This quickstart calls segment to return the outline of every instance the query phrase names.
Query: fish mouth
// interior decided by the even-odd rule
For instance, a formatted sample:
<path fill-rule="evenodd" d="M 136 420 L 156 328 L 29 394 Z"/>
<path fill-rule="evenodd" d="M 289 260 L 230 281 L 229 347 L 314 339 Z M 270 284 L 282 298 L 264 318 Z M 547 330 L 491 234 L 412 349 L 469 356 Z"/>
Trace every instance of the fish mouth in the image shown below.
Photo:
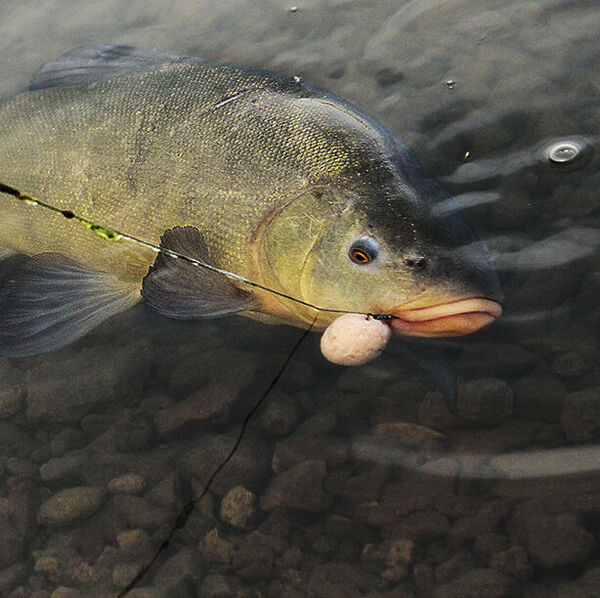
<path fill-rule="evenodd" d="M 399 306 L 390 312 L 394 317 L 390 322 L 392 328 L 395 333 L 401 335 L 424 337 L 446 337 L 459 336 L 473 333 L 490 324 L 502 314 L 502 308 L 499 303 L 493 300 L 480 297 L 471 297 L 418 308 L 403 308 Z"/>

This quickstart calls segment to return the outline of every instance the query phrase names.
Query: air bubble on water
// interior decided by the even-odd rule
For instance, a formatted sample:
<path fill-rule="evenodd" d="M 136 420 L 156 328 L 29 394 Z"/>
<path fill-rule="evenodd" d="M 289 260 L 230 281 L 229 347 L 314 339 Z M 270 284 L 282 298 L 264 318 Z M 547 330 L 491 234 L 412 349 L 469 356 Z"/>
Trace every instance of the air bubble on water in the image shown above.
<path fill-rule="evenodd" d="M 561 172 L 569 172 L 580 169 L 588 165 L 594 153 L 594 145 L 590 143 L 591 139 L 581 136 L 572 135 L 568 137 L 551 139 L 547 140 L 536 152 L 539 160 L 546 165 Z"/>
<path fill-rule="evenodd" d="M 449 79 L 445 81 L 445 84 L 448 89 L 451 90 L 455 89 L 457 83 L 456 81 L 452 79 Z"/>
<path fill-rule="evenodd" d="M 289 12 L 294 13 L 296 13 L 298 11 L 298 7 L 296 6 L 292 6 L 291 8 L 290 6 Z"/>
<path fill-rule="evenodd" d="M 547 150 L 547 157 L 552 163 L 559 164 L 569 163 L 578 157 L 582 150 L 581 146 L 575 142 L 567 141 L 561 141 L 551 145 Z"/>

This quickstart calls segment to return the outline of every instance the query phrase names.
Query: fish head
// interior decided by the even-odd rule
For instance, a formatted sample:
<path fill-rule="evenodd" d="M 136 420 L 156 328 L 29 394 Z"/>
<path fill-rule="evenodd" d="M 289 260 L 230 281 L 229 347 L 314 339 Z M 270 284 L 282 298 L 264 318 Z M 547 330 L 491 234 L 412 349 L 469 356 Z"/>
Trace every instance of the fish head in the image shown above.
<path fill-rule="evenodd" d="M 360 170 L 356 169 L 331 183 L 313 188 L 288 206 L 266 236 L 268 257 L 285 292 L 313 305 L 326 309 L 395 316 L 389 322 L 397 334 L 426 337 L 457 336 L 474 332 L 491 323 L 501 314 L 501 289 L 485 243 L 459 211 L 448 210 L 449 195 L 426 173 L 408 150 L 401 148 L 393 168 Z M 290 305 L 291 309 L 309 322 L 316 314 L 301 305 Z M 319 312 L 317 326 L 324 328 L 339 314 Z"/>

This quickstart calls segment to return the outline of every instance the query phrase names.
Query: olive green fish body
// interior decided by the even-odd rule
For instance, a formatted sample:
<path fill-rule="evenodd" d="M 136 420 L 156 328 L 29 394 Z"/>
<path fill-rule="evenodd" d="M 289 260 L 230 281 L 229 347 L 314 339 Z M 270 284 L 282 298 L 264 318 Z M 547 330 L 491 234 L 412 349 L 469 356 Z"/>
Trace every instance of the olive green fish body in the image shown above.
<path fill-rule="evenodd" d="M 479 239 L 459 217 L 436 218 L 431 207 L 449 196 L 425 173 L 410 151 L 377 123 L 345 101 L 298 78 L 247 67 L 220 64 L 143 49 L 108 45 L 80 48 L 41 68 L 32 80 L 30 91 L 0 104 L 0 182 L 106 228 L 220 267 L 281 293 L 327 309 L 389 314 L 407 306 L 422 307 L 493 295 L 497 285 L 484 257 L 467 248 Z M 61 215 L 4 195 L 0 199 L 0 247 L 32 256 L 15 268 L 0 289 L 0 347 L 9 355 L 31 354 L 63 345 L 144 297 L 150 306 L 168 316 L 186 318 L 244 313 L 304 326 L 315 319 L 315 310 L 300 303 L 193 267 L 137 243 L 106 240 Z M 320 312 L 316 327 L 325 327 L 336 314 Z M 410 335 L 432 327 L 428 325 L 406 325 Z"/>
<path fill-rule="evenodd" d="M 342 128 L 349 121 L 363 137 L 373 132 L 342 105 L 331 103 L 312 88 L 292 79 L 242 67 L 191 62 L 74 87 L 53 87 L 24 94 L 0 106 L 0 172 L 5 182 L 108 227 L 157 243 L 165 229 L 178 225 L 194 225 L 202 231 L 215 263 L 243 275 L 254 275 L 251 257 L 254 236 L 262 220 L 310 187 L 327 182 L 352 164 L 352 150 L 330 130 L 330 121 Z M 108 270 L 138 285 L 155 255 L 127 246 L 115 247 L 60 219 L 2 197 L 0 215 L 7 224 L 0 232 L 0 244 L 25 253 L 58 252 L 94 269 Z"/>

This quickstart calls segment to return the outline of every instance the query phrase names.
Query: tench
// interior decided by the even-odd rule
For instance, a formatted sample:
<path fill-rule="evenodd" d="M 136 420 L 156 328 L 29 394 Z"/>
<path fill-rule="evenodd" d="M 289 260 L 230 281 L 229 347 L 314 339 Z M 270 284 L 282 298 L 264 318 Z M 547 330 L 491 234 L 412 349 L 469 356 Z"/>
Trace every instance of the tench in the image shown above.
<path fill-rule="evenodd" d="M 0 195 L 0 244 L 4 267 L 0 291 L 0 349 L 10 357 L 34 354 L 62 346 L 143 299 L 158 312 L 174 318 L 204 318 L 239 313 L 267 321 L 306 327 L 318 316 L 315 327 L 323 330 L 338 314 L 315 310 L 299 302 L 189 264 L 137 243 L 109 240 L 69 221 L 73 214 L 237 274 L 283 294 L 322 308 L 397 316 L 389 322 L 396 333 L 420 336 L 451 336 L 477 331 L 500 314 L 498 281 L 478 235 L 457 211 L 435 209 L 450 200 L 448 194 L 426 173 L 411 151 L 376 121 L 337 96 L 300 79 L 263 70 L 125 46 L 97 45 L 74 50 L 37 71 L 27 92 L 0 103 L 0 181 L 54 205 L 65 217 L 6 195 Z"/>

